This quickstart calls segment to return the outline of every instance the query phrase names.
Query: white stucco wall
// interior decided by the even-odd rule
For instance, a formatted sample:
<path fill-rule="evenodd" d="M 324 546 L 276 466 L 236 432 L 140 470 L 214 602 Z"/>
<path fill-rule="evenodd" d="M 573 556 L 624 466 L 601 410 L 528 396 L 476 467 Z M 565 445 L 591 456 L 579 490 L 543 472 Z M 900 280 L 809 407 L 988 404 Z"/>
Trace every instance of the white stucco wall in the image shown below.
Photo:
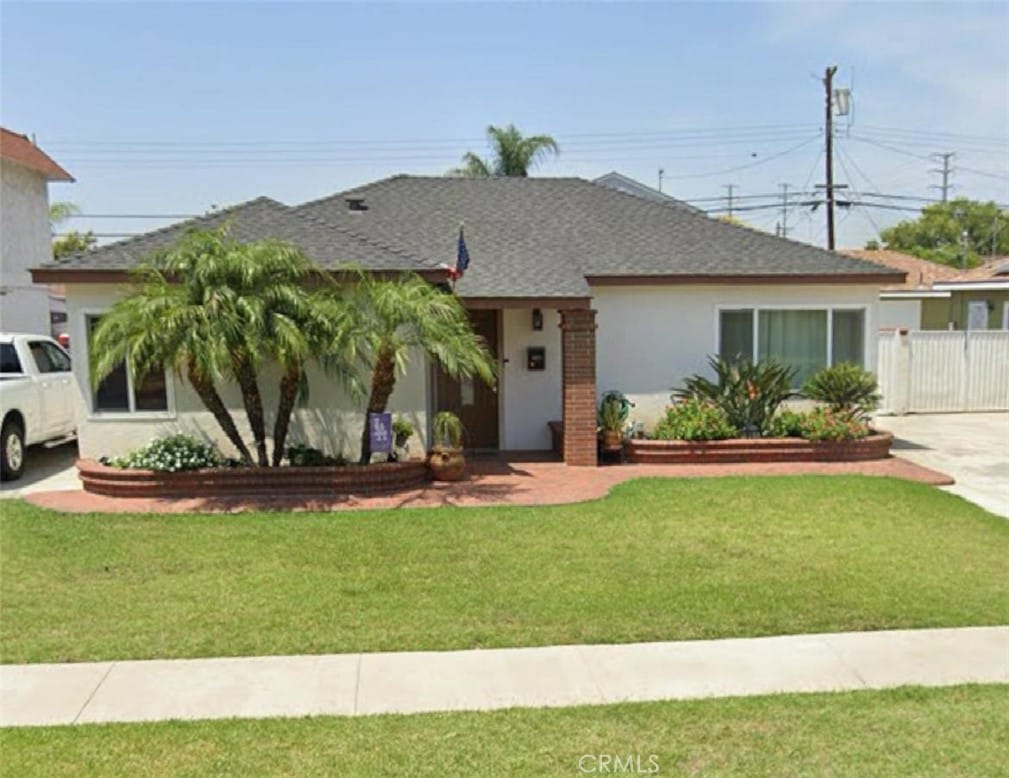
<path fill-rule="evenodd" d="M 921 328 L 921 299 L 882 299 L 879 303 L 879 329 L 892 329 L 903 328 L 916 330 Z"/>
<path fill-rule="evenodd" d="M 0 330 L 48 334 L 50 329 L 48 287 L 32 284 L 28 270 L 51 260 L 51 239 L 48 218 L 48 196 L 47 183 L 44 177 L 20 165 L 0 160 Z"/>
<path fill-rule="evenodd" d="M 659 418 L 670 401 L 671 390 L 692 374 L 709 372 L 706 358 L 717 351 L 717 311 L 720 306 L 860 306 L 865 308 L 865 365 L 875 370 L 878 322 L 878 287 L 858 285 L 752 285 L 698 286 L 615 286 L 593 288 L 593 306 L 597 311 L 597 390 L 599 394 L 611 389 L 623 391 L 636 405 L 631 418 L 650 428 Z"/>
<path fill-rule="evenodd" d="M 233 456 L 235 452 L 212 416 L 189 386 L 173 375 L 170 379 L 168 412 L 126 413 L 96 413 L 91 411 L 85 317 L 107 310 L 123 289 L 113 285 L 67 285 L 67 303 L 75 380 L 78 388 L 78 430 L 81 455 L 92 458 L 121 455 L 142 446 L 155 437 L 180 431 L 214 442 L 225 455 Z M 352 459 L 357 457 L 364 416 L 365 400 L 352 402 L 332 380 L 316 369 L 309 369 L 310 396 L 307 406 L 294 410 L 287 444 L 306 443 L 332 454 L 340 453 Z M 399 377 L 388 410 L 409 419 L 415 428 L 415 436 L 410 442 L 410 456 L 422 456 L 426 446 L 428 423 L 428 370 L 421 355 L 413 355 L 407 375 Z M 279 383 L 279 372 L 268 369 L 261 381 L 268 433 L 272 428 Z M 248 427 L 237 386 L 224 386 L 221 393 L 244 439 L 251 442 L 252 437 Z"/>
<path fill-rule="evenodd" d="M 501 356 L 503 360 L 499 391 L 502 399 L 500 404 L 501 446 L 507 450 L 549 450 L 552 444 L 547 422 L 562 419 L 562 375 L 560 318 L 556 310 L 543 309 L 543 330 L 533 331 L 531 324 L 532 311 L 528 309 L 507 309 L 502 312 Z M 544 347 L 546 351 L 546 369 L 542 371 L 527 370 L 527 347 Z"/>

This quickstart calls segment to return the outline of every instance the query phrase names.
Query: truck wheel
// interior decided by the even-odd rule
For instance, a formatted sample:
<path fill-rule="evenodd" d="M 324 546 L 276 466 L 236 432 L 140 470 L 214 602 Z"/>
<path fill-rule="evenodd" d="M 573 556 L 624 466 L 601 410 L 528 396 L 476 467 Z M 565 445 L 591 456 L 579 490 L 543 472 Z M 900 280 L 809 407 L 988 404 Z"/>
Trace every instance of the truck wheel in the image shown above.
<path fill-rule="evenodd" d="M 20 425 L 15 421 L 10 420 L 4 422 L 0 434 L 0 476 L 5 480 L 17 480 L 22 475 L 25 457 L 24 433 Z"/>

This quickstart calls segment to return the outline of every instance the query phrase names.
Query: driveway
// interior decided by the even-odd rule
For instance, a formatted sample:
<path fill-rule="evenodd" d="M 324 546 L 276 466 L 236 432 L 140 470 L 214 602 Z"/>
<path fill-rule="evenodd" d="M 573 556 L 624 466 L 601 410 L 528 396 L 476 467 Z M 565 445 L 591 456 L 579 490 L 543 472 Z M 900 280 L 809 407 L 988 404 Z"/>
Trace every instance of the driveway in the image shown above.
<path fill-rule="evenodd" d="M 48 449 L 41 446 L 34 446 L 27 449 L 24 473 L 19 480 L 0 484 L 0 498 L 13 498 L 36 492 L 81 489 L 81 484 L 74 465 L 78 457 L 78 447 L 75 441 Z"/>
<path fill-rule="evenodd" d="M 895 433 L 894 454 L 919 464 L 951 475 L 957 481 L 954 486 L 944 488 L 1001 516 L 1009 519 L 1009 413 L 973 413 L 969 414 L 922 414 L 902 416 L 880 416 L 874 421 L 877 427 Z"/>

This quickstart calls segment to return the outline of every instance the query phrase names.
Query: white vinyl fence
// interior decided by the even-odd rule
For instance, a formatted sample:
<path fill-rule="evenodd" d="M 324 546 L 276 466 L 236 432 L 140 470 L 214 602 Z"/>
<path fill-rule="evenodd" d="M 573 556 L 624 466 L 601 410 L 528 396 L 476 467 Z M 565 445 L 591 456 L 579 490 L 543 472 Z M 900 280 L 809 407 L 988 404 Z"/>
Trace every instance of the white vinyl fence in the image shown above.
<path fill-rule="evenodd" d="M 905 413 L 1009 410 L 1009 331 L 897 331 L 880 333 L 877 372 L 883 399 L 881 412 L 895 414 Z"/>

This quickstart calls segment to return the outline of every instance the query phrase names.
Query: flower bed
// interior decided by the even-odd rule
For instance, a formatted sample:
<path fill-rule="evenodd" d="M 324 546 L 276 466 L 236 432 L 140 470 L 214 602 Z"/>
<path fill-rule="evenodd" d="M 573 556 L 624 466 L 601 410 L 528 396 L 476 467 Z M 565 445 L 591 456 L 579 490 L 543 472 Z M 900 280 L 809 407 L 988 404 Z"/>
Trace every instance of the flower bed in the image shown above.
<path fill-rule="evenodd" d="M 873 432 L 866 437 L 853 440 L 831 441 L 811 441 L 798 438 L 736 438 L 725 440 L 700 441 L 635 439 L 625 442 L 625 453 L 627 461 L 634 463 L 696 464 L 711 463 L 766 462 L 853 461 L 883 459 L 888 457 L 893 437 L 890 433 Z"/>
<path fill-rule="evenodd" d="M 425 463 L 420 460 L 343 466 L 257 468 L 253 467 L 215 468 L 177 472 L 169 472 L 111 467 L 85 458 L 77 464 L 84 491 L 114 497 L 148 497 L 171 498 L 196 497 L 230 497 L 256 495 L 279 497 L 358 495 L 412 489 L 423 485 L 429 477 Z"/>

